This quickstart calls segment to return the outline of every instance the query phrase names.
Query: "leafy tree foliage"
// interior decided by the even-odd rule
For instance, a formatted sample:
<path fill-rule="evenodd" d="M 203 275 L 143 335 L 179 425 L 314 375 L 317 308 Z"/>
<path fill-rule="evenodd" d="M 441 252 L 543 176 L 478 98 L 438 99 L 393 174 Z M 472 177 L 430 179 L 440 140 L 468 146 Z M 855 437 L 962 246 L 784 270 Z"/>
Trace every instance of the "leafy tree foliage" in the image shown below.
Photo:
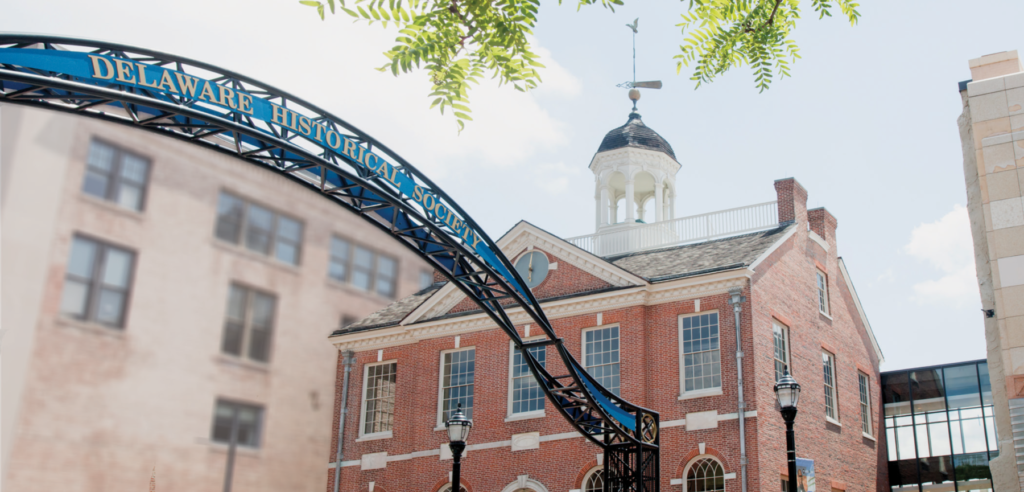
<path fill-rule="evenodd" d="M 470 84 L 478 84 L 486 74 L 522 92 L 534 88 L 542 81 L 537 69 L 544 67 L 532 51 L 528 38 L 536 24 L 540 0 L 347 0 L 300 0 L 301 4 L 315 8 L 322 20 L 328 8 L 332 14 L 338 9 L 359 22 L 395 27 L 398 33 L 395 46 L 384 54 L 390 60 L 377 70 L 407 73 L 415 69 L 426 69 L 432 78 L 431 106 L 454 113 L 461 131 L 465 121 L 471 121 L 468 95 Z M 800 13 L 799 0 L 683 0 L 689 4 L 680 24 L 684 40 L 677 55 L 677 72 L 693 65 L 692 79 L 699 85 L 710 82 L 733 67 L 749 66 L 753 71 L 755 87 L 762 91 L 768 89 L 775 74 L 782 78 L 789 76 L 790 64 L 800 57 L 797 45 L 790 37 Z M 860 16 L 854 0 L 810 0 L 812 10 L 820 18 L 831 17 L 836 7 L 853 26 Z M 613 11 L 624 0 L 578 0 L 577 8 L 598 4 Z"/>

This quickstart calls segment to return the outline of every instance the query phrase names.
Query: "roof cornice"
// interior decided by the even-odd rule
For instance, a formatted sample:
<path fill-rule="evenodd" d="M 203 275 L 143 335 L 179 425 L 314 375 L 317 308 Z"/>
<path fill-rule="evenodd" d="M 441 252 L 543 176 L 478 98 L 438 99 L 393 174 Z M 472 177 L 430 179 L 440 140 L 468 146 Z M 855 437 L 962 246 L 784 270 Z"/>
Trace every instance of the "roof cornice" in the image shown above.
<path fill-rule="evenodd" d="M 649 284 L 590 295 L 540 303 L 548 319 L 558 319 L 635 306 L 654 305 L 702 297 L 726 292 L 730 289 L 747 285 L 754 271 L 745 268 L 657 284 Z M 334 335 L 328 339 L 340 350 L 366 351 L 416 343 L 422 340 L 452 336 L 498 328 L 485 313 L 478 312 L 463 316 L 412 323 L 374 330 Z M 519 306 L 505 311 L 515 325 L 530 323 L 531 319 Z"/>

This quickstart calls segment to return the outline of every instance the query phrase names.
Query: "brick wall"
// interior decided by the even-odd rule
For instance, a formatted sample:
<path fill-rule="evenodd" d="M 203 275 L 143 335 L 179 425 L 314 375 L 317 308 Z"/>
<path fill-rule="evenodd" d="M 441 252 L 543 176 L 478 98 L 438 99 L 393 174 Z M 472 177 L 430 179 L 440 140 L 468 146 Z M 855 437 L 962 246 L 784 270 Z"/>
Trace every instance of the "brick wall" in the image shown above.
<path fill-rule="evenodd" d="M 784 425 L 773 400 L 774 369 L 771 320 L 774 315 L 791 326 L 793 372 L 804 388 L 797 424 L 798 456 L 814 459 L 820 491 L 836 486 L 850 491 L 888 488 L 879 456 L 884 457 L 884 443 L 861 437 L 857 368 L 872 377 L 872 402 L 879 403 L 877 359 L 838 267 L 834 230 L 822 234 L 830 246 L 827 251 L 807 237 L 806 226 L 798 227 L 793 235 L 760 264 L 741 293 L 747 297 L 740 314 L 746 411 L 758 413 L 747 422 L 748 492 L 777 491 L 785 463 Z M 704 444 L 704 456 L 715 456 L 734 477 L 726 480 L 726 492 L 741 491 L 737 404 L 735 324 L 728 294 L 721 289 L 693 299 L 601 311 L 600 326 L 620 326 L 621 394 L 627 400 L 660 412 L 662 424 L 662 490 L 679 492 L 683 487 L 669 483 L 680 477 Z M 554 492 L 580 488 L 584 476 L 598 461 L 599 448 L 580 437 L 542 441 L 539 449 L 512 451 L 507 443 L 514 434 L 537 432 L 546 437 L 574 431 L 549 404 L 544 418 L 506 422 L 509 378 L 510 340 L 498 329 L 460 334 L 460 347 L 476 347 L 473 429 L 469 445 L 496 443 L 493 448 L 469 450 L 463 465 L 463 477 L 473 491 L 499 491 L 525 473 Z M 349 397 L 349 418 L 345 438 L 346 460 L 359 460 L 362 455 L 387 451 L 390 457 L 438 449 L 447 442 L 443 431 L 437 431 L 440 353 L 455 346 L 455 337 L 451 336 L 383 349 L 382 360 L 399 360 L 394 437 L 384 440 L 356 442 L 363 367 L 377 360 L 377 350 L 359 353 Z M 680 399 L 679 316 L 695 313 L 699 299 L 701 313 L 719 313 L 722 394 Z M 434 455 L 390 461 L 385 469 L 361 471 L 359 465 L 343 467 L 341 491 L 367 490 L 370 481 L 389 490 L 435 490 L 445 484 L 452 462 Z M 549 254 L 559 265 L 535 291 L 541 299 L 600 287 L 603 282 Z M 836 354 L 840 426 L 824 422 L 821 349 L 829 346 Z M 570 352 L 579 359 L 582 349 L 582 331 L 599 325 L 597 312 L 553 319 L 553 327 Z M 807 222 L 806 191 L 793 179 L 775 182 L 780 192 L 780 215 Z M 818 313 L 814 269 L 823 265 L 829 280 L 831 319 Z M 715 428 L 691 431 L 679 422 L 689 414 L 712 411 L 723 417 Z M 547 368 L 555 376 L 566 372 L 550 351 Z M 880 405 L 875 404 L 874 429 L 878 436 Z M 831 223 L 823 212 L 816 212 L 825 226 Z"/>

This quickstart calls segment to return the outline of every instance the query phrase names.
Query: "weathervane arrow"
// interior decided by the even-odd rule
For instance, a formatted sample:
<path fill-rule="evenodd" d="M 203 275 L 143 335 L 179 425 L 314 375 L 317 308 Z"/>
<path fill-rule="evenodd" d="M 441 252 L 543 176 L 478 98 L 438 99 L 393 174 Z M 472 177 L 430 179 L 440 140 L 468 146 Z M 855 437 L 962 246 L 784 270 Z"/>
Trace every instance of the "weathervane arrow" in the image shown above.
<path fill-rule="evenodd" d="M 633 31 L 633 77 L 632 81 L 628 81 L 617 85 L 617 87 L 630 89 L 629 93 L 629 97 L 633 102 L 633 111 L 636 112 L 636 103 L 640 97 L 640 93 L 637 88 L 662 89 L 662 81 L 652 81 L 636 82 L 636 59 L 635 38 L 638 31 L 638 26 L 639 18 L 636 18 L 632 24 L 625 24 Z"/>

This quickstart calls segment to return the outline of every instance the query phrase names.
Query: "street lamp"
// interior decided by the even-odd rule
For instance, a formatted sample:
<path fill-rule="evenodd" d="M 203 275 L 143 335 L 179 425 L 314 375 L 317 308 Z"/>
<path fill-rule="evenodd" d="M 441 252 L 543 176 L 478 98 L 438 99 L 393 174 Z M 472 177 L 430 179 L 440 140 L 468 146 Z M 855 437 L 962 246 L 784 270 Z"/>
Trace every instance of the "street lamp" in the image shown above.
<path fill-rule="evenodd" d="M 797 492 L 797 474 L 794 432 L 793 428 L 801 387 L 789 373 L 787 366 L 781 379 L 775 384 L 774 389 L 781 413 L 786 423 L 787 456 L 788 460 L 788 492 Z"/>
<path fill-rule="evenodd" d="M 461 457 L 466 445 L 469 433 L 473 424 L 471 419 L 468 419 L 461 409 L 461 403 L 459 403 L 456 410 L 445 424 L 447 429 L 453 459 L 452 492 L 461 492 L 460 475 L 460 471 Z"/>

